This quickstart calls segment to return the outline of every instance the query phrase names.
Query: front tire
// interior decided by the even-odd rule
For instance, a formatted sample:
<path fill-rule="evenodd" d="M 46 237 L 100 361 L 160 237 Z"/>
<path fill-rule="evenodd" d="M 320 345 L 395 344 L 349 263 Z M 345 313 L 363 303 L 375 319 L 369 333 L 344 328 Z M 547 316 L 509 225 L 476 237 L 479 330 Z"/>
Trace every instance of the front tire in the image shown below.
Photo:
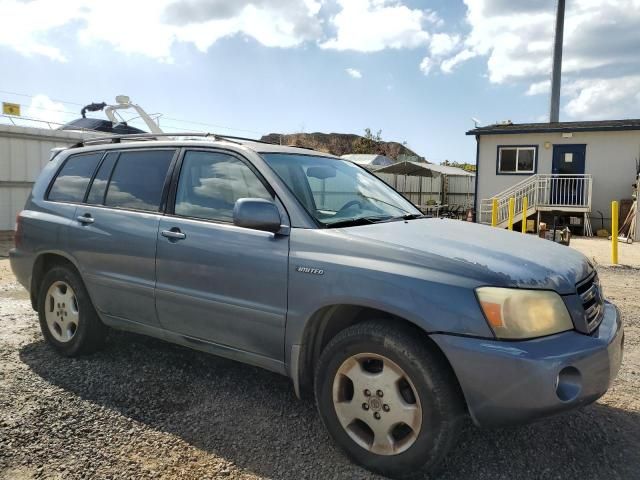
<path fill-rule="evenodd" d="M 374 472 L 397 478 L 408 478 L 434 471 L 451 448 L 460 430 L 465 415 L 464 402 L 450 367 L 440 353 L 433 351 L 423 338 L 410 329 L 387 321 L 375 320 L 360 323 L 343 330 L 324 348 L 316 368 L 315 387 L 317 406 L 325 426 L 339 447 L 357 463 Z"/>
<path fill-rule="evenodd" d="M 71 357 L 95 352 L 103 347 L 107 333 L 107 328 L 100 320 L 92 304 L 85 287 L 79 275 L 73 269 L 63 266 L 53 268 L 46 273 L 39 288 L 38 307 L 38 313 L 41 330 L 45 338 L 57 351 L 63 355 Z"/>

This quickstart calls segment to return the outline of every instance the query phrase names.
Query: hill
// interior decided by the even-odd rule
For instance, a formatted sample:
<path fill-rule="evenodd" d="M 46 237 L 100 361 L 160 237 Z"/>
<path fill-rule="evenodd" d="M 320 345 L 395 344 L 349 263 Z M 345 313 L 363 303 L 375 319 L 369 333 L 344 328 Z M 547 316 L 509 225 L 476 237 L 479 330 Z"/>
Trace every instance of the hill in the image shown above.
<path fill-rule="evenodd" d="M 273 143 L 281 143 L 284 145 L 304 147 L 310 148 L 335 155 L 340 156 L 345 154 L 354 153 L 356 144 L 362 144 L 368 140 L 364 137 L 354 134 L 332 133 L 304 133 L 286 134 L 272 133 L 262 136 L 261 140 Z M 416 153 L 400 143 L 391 141 L 391 142 L 380 141 L 373 142 L 369 141 L 371 148 L 367 153 L 372 153 L 384 155 L 397 161 L 399 155 L 418 156 Z"/>

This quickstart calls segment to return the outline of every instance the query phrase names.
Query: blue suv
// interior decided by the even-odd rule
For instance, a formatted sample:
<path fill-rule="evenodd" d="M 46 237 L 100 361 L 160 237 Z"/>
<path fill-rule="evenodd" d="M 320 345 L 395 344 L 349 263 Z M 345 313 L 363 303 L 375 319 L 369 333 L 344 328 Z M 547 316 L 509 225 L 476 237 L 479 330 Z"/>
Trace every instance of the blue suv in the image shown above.
<path fill-rule="evenodd" d="M 452 447 L 465 417 L 481 427 L 522 422 L 591 403 L 604 394 L 617 374 L 623 352 L 623 329 L 618 309 L 604 299 L 595 269 L 582 254 L 551 242 L 477 224 L 425 217 L 409 201 L 376 177 L 353 163 L 319 152 L 235 138 L 133 135 L 92 140 L 57 153 L 42 171 L 19 218 L 10 262 L 17 279 L 28 289 L 45 339 L 64 356 L 92 353 L 104 344 L 109 328 L 133 331 L 268 369 L 291 377 L 297 395 L 313 395 L 326 429 L 345 453 L 364 467 L 389 476 L 406 477 L 433 470 Z"/>

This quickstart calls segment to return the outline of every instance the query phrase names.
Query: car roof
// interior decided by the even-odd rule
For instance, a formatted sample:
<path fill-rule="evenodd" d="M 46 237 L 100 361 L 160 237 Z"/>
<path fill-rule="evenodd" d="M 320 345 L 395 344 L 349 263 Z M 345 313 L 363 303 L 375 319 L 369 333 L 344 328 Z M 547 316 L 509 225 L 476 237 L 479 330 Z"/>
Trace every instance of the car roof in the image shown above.
<path fill-rule="evenodd" d="M 213 134 L 209 137 L 202 134 L 191 136 L 187 134 L 168 134 L 161 136 L 149 135 L 124 135 L 109 137 L 101 137 L 89 139 L 63 150 L 69 154 L 74 153 L 81 153 L 100 150 L 114 150 L 145 148 L 180 147 L 210 148 L 215 147 L 241 151 L 245 149 L 258 153 L 274 153 L 321 156 L 329 158 L 340 159 L 337 156 L 327 153 L 307 148 L 273 144 L 257 140 L 237 137 L 218 136 Z"/>

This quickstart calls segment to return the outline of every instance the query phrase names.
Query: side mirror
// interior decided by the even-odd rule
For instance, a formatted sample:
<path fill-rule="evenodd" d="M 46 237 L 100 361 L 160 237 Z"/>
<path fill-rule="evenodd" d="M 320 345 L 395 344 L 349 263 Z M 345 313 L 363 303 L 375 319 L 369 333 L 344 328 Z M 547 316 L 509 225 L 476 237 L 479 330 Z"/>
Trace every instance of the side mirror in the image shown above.
<path fill-rule="evenodd" d="M 256 198 L 241 198 L 236 201 L 233 212 L 233 222 L 236 226 L 275 233 L 281 229 L 281 220 L 279 210 L 273 201 Z"/>

